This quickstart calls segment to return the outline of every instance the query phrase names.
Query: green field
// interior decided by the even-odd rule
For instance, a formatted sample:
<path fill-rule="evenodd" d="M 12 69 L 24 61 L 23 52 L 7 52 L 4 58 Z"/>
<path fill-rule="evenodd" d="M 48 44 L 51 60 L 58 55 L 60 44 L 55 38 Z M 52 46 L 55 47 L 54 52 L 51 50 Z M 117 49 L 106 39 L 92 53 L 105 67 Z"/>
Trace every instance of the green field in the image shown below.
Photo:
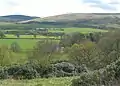
<path fill-rule="evenodd" d="M 34 45 L 35 45 L 37 41 L 42 40 L 40 39 L 34 39 L 34 38 L 33 35 L 20 35 L 20 38 L 28 38 L 26 39 L 0 39 L 0 45 L 6 45 L 10 46 L 13 42 L 17 42 L 20 46 L 22 49 L 32 49 Z M 63 27 L 64 31 L 54 30 L 49 30 L 49 32 L 63 32 L 67 33 L 78 32 L 82 33 L 86 34 L 84 33 L 97 32 L 107 32 L 107 30 L 94 29 L 90 28 L 64 28 Z M 5 34 L 6 37 L 4 38 L 17 38 L 15 35 L 11 34 Z M 36 38 L 55 38 L 57 37 L 49 36 L 50 37 L 46 36 L 37 35 Z M 29 38 L 33 38 L 33 39 L 29 39 Z"/>
<path fill-rule="evenodd" d="M 40 41 L 36 39 L 35 40 L 33 39 L 0 39 L 0 45 L 6 45 L 10 46 L 13 42 L 17 42 L 20 46 L 22 49 L 32 49 L 34 45 L 35 45 L 37 41 Z"/>
<path fill-rule="evenodd" d="M 107 32 L 107 30 L 98 29 L 90 28 L 76 28 L 72 27 L 74 28 L 61 28 L 65 30 L 64 31 L 60 31 L 59 28 L 56 28 L 56 30 L 51 30 L 51 28 L 49 28 L 49 32 L 63 32 L 67 33 L 76 32 L 84 33 L 97 32 Z M 19 30 L 15 29 L 11 29 L 9 30 L 10 29 L 4 31 L 27 31 L 29 29 L 25 30 L 21 30 L 17 29 Z M 35 28 L 34 27 L 34 29 L 35 29 Z M 58 30 L 57 31 L 57 29 L 58 29 Z M 32 37 L 33 37 L 33 36 L 32 35 Z"/>
<path fill-rule="evenodd" d="M 34 38 L 33 35 L 20 35 L 20 38 Z M 46 36 L 37 35 L 36 38 L 54 38 L 56 37 L 48 36 L 50 37 Z M 7 36 L 4 38 L 17 38 L 15 35 L 9 34 L 4 35 Z"/>
<path fill-rule="evenodd" d="M 53 78 L 45 79 L 41 79 L 27 80 L 6 80 L 0 81 L 0 86 L 70 86 L 72 82 L 70 81 L 76 77 L 72 78 L 74 77 L 68 77 L 70 78 L 67 77 L 65 78 Z"/>
<path fill-rule="evenodd" d="M 88 33 L 93 32 L 106 32 L 107 30 L 96 29 L 88 28 L 67 28 L 65 29 L 64 29 L 66 33 L 73 32 Z"/>
<path fill-rule="evenodd" d="M 76 32 L 85 33 L 98 32 L 107 32 L 107 30 L 96 29 L 90 28 L 61 28 L 65 30 L 63 31 L 51 30 L 49 31 L 52 32 L 62 32 L 69 33 Z"/>
<path fill-rule="evenodd" d="M 28 49 L 32 49 L 38 41 L 41 41 L 41 39 L 0 39 L 0 45 L 6 45 L 10 46 L 12 43 L 16 42 L 20 45 L 21 49 L 25 50 Z M 60 42 L 58 40 L 54 40 L 56 42 Z"/>

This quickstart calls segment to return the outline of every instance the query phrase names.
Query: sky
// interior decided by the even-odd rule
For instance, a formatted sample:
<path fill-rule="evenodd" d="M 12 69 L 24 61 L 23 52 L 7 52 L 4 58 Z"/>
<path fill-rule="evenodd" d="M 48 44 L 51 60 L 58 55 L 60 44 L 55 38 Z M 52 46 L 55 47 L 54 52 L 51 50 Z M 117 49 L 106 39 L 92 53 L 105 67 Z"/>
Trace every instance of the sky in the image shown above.
<path fill-rule="evenodd" d="M 0 0 L 0 16 L 9 15 L 24 15 L 33 16 L 44 17 L 57 15 L 69 13 L 120 13 L 120 0 Z"/>

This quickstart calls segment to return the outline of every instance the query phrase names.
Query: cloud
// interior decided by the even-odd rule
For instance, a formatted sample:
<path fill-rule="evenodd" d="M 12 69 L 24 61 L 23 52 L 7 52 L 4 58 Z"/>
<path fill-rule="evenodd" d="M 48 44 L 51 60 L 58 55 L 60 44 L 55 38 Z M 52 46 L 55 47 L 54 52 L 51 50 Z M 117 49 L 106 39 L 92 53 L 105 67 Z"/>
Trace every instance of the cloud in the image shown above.
<path fill-rule="evenodd" d="M 82 0 L 83 3 L 93 3 L 98 4 L 102 2 L 99 0 Z"/>
<path fill-rule="evenodd" d="M 11 6 L 18 6 L 20 4 L 14 1 L 7 1 L 7 4 Z"/>
<path fill-rule="evenodd" d="M 114 2 L 110 2 L 109 4 L 114 5 L 120 5 L 120 2 L 116 1 L 112 1 Z"/>
<path fill-rule="evenodd" d="M 96 7 L 100 8 L 104 10 L 108 10 L 112 11 L 117 10 L 117 8 L 108 4 L 95 4 L 93 5 L 89 5 L 92 7 Z"/>
<path fill-rule="evenodd" d="M 89 6 L 94 7 L 100 8 L 104 10 L 111 10 L 112 11 L 117 10 L 116 6 L 112 5 L 114 4 L 118 4 L 118 2 L 116 1 L 113 2 L 112 0 L 109 0 L 105 2 L 104 0 L 83 0 L 84 5 L 85 4 L 89 4 Z"/>

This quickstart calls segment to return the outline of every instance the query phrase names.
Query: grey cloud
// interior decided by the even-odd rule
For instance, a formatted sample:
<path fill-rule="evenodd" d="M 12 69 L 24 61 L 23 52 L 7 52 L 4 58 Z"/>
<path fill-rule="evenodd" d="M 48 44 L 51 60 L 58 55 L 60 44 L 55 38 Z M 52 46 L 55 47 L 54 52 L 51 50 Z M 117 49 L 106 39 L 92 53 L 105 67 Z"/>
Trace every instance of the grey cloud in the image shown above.
<path fill-rule="evenodd" d="M 101 0 L 82 0 L 83 3 L 92 3 L 97 4 L 102 3 Z"/>
<path fill-rule="evenodd" d="M 83 0 L 81 1 L 85 4 L 89 4 L 89 6 L 94 7 L 100 8 L 104 10 L 109 10 L 114 11 L 112 10 L 117 10 L 115 6 L 115 5 L 112 4 L 117 4 L 119 2 L 106 3 L 102 2 L 102 0 Z"/>
<path fill-rule="evenodd" d="M 12 1 L 7 1 L 6 3 L 11 6 L 15 6 L 20 5 L 16 2 L 11 0 Z"/>
<path fill-rule="evenodd" d="M 93 5 L 89 5 L 92 7 L 97 7 L 105 10 L 109 10 L 113 11 L 117 10 L 116 7 L 112 6 L 108 4 L 107 5 L 105 4 L 95 4 Z"/>
<path fill-rule="evenodd" d="M 120 3 L 120 2 L 116 1 L 110 3 L 108 4 L 115 5 L 119 5 Z"/>

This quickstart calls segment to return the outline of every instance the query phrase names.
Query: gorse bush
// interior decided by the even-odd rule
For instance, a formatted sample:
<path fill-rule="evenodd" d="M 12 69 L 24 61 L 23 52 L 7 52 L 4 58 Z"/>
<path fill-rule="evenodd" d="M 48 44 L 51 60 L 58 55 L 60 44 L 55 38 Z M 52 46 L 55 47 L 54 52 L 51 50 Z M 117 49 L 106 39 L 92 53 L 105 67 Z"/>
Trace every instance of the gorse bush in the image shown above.
<path fill-rule="evenodd" d="M 114 76 L 114 72 L 111 72 L 106 70 L 102 70 L 102 72 L 100 71 L 94 71 L 86 73 L 80 75 L 80 78 L 76 79 L 72 81 L 72 86 L 100 86 L 105 85 L 103 86 L 108 86 L 112 85 L 114 80 L 115 80 Z"/>
<path fill-rule="evenodd" d="M 7 71 L 9 75 L 10 76 L 11 76 L 16 79 L 33 79 L 38 77 L 38 75 L 37 71 L 30 66 L 28 65 L 20 65 L 18 66 L 14 66 L 7 69 Z"/>
<path fill-rule="evenodd" d="M 95 72 L 89 72 L 91 73 L 87 73 L 81 74 L 81 75 L 79 79 L 76 79 L 72 81 L 72 83 L 73 81 L 72 86 L 96 86 L 100 85 L 100 81 L 99 83 L 100 78 L 99 74 L 97 72 L 93 73 Z"/>
<path fill-rule="evenodd" d="M 30 62 L 22 65 L 18 64 L 19 65 L 13 65 L 6 67 L 1 67 L 0 70 L 0 79 L 12 78 L 15 79 L 32 79 L 40 77 L 42 78 L 57 77 L 61 77 L 76 76 L 81 74 L 79 73 L 86 72 L 87 72 L 86 68 L 83 66 L 77 66 L 71 63 L 66 62 L 62 62 L 48 65 L 49 66 L 45 66 L 35 62 Z"/>
<path fill-rule="evenodd" d="M 9 75 L 8 77 L 8 73 L 5 69 L 5 68 L 0 67 L 0 79 L 8 79 Z"/>

